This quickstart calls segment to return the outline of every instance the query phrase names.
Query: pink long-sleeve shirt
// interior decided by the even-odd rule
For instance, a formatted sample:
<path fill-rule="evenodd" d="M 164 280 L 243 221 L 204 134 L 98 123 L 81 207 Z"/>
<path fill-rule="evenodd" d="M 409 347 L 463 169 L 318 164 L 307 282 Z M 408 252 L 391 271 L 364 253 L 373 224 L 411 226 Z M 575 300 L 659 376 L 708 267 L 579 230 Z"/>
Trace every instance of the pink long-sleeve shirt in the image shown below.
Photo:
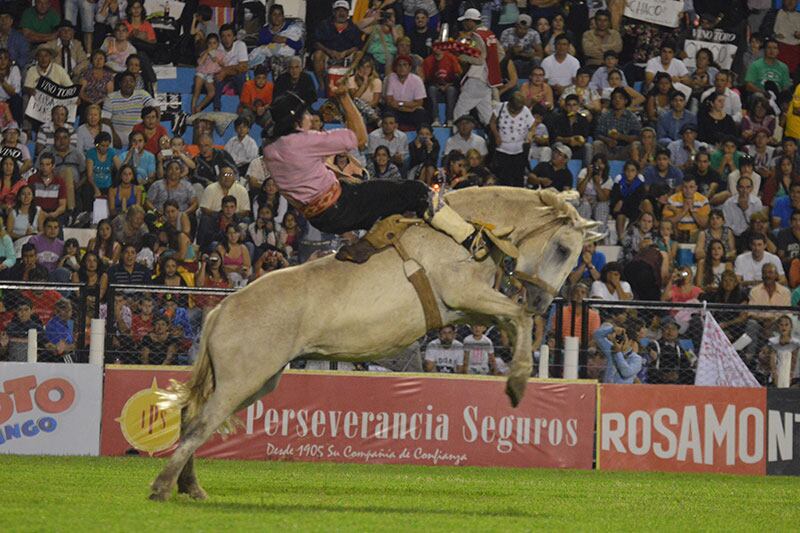
<path fill-rule="evenodd" d="M 351 130 L 345 128 L 321 132 L 311 131 L 290 134 L 264 147 L 264 160 L 267 168 L 280 191 L 291 198 L 306 205 L 329 190 L 337 179 L 332 171 L 324 165 L 326 158 L 333 155 L 351 151 L 357 148 L 356 136 Z"/>

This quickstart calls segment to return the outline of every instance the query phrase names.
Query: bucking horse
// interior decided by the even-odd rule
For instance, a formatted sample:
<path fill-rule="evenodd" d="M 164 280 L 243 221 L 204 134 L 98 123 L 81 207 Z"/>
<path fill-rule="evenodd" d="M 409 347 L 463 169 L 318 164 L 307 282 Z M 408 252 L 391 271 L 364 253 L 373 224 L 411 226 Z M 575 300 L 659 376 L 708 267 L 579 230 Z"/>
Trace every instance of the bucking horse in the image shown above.
<path fill-rule="evenodd" d="M 275 388 L 286 365 L 294 359 L 320 359 L 352 362 L 373 360 L 379 355 L 397 353 L 425 334 L 430 324 L 427 311 L 409 278 L 410 264 L 426 273 L 432 294 L 428 306 L 437 308 L 442 325 L 477 319 L 495 322 L 513 337 L 513 357 L 505 391 L 515 407 L 521 400 L 533 368 L 531 342 L 533 315 L 545 313 L 577 260 L 584 243 L 603 237 L 591 230 L 598 224 L 581 218 L 570 202 L 569 193 L 502 187 L 460 189 L 444 195 L 444 201 L 469 221 L 513 228 L 508 240 L 520 251 L 511 275 L 521 289 L 518 295 L 507 295 L 497 289 L 498 262 L 488 259 L 476 262 L 465 248 L 425 224 L 410 226 L 399 239 L 403 254 L 394 246 L 375 254 L 365 265 L 343 262 L 329 256 L 294 267 L 272 272 L 226 298 L 206 316 L 192 376 L 186 384 L 173 383 L 160 406 L 182 409 L 181 441 L 152 486 L 151 500 L 166 500 L 177 481 L 178 491 L 199 499 L 207 497 L 194 473 L 193 454 L 215 432 L 232 428 L 235 414 Z"/>

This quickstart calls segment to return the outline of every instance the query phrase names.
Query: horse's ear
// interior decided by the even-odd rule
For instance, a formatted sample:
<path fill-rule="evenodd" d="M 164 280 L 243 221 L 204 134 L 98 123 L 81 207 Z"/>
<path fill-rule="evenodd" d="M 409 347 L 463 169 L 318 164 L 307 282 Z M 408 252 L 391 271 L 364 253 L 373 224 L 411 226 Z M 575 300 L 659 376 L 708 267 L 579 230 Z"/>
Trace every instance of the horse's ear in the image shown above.
<path fill-rule="evenodd" d="M 606 237 L 606 233 L 600 233 L 592 231 L 586 231 L 584 235 L 584 243 L 593 243 L 602 240 Z"/>

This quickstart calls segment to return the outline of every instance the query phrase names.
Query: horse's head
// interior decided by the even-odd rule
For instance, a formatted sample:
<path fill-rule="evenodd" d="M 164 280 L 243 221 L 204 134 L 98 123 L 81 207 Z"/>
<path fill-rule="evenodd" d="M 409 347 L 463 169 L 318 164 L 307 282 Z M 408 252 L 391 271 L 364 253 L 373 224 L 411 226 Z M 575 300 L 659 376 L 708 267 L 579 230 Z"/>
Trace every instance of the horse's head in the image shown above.
<path fill-rule="evenodd" d="M 558 294 L 567 277 L 576 264 L 584 243 L 597 241 L 604 236 L 591 231 L 598 223 L 582 219 L 571 205 L 565 202 L 566 195 L 555 195 L 542 198 L 554 202 L 545 208 L 541 221 L 535 221 L 517 230 L 517 244 L 520 252 L 516 268 L 516 276 L 523 284 L 526 294 L 526 310 L 535 314 L 542 314 L 546 313 L 552 301 Z"/>

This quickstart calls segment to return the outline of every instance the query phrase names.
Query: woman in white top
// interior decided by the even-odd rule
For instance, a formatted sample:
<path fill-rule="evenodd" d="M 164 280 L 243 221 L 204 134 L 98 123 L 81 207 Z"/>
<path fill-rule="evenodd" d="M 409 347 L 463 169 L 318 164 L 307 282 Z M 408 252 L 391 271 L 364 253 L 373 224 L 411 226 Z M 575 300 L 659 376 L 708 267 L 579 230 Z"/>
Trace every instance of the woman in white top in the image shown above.
<path fill-rule="evenodd" d="M 18 190 L 15 208 L 9 211 L 6 226 L 12 239 L 16 240 L 25 236 L 37 234 L 39 227 L 40 209 L 33 202 L 34 196 L 32 188 L 26 185 Z"/>
<path fill-rule="evenodd" d="M 583 218 L 600 221 L 603 232 L 609 216 L 609 200 L 613 182 L 609 175 L 609 167 L 606 155 L 602 154 L 595 154 L 592 158 L 591 166 L 582 169 L 579 173 L 577 179 L 577 189 L 580 194 L 580 203 L 578 207 L 578 212 Z"/>
<path fill-rule="evenodd" d="M 524 97 L 516 91 L 507 102 L 499 104 L 491 118 L 489 127 L 496 144 L 492 170 L 498 178 L 501 185 L 516 186 L 523 186 L 525 174 L 528 165 L 527 154 L 522 145 L 531 142 L 535 132 L 531 130 L 535 125 L 534 118 L 530 111 L 525 105 Z"/>
<path fill-rule="evenodd" d="M 622 267 L 620 263 L 616 262 L 609 262 L 602 268 L 600 280 L 592 283 L 590 298 L 595 298 L 610 301 L 624 301 L 633 299 L 633 295 L 631 287 L 628 282 L 621 280 L 622 274 Z"/>

